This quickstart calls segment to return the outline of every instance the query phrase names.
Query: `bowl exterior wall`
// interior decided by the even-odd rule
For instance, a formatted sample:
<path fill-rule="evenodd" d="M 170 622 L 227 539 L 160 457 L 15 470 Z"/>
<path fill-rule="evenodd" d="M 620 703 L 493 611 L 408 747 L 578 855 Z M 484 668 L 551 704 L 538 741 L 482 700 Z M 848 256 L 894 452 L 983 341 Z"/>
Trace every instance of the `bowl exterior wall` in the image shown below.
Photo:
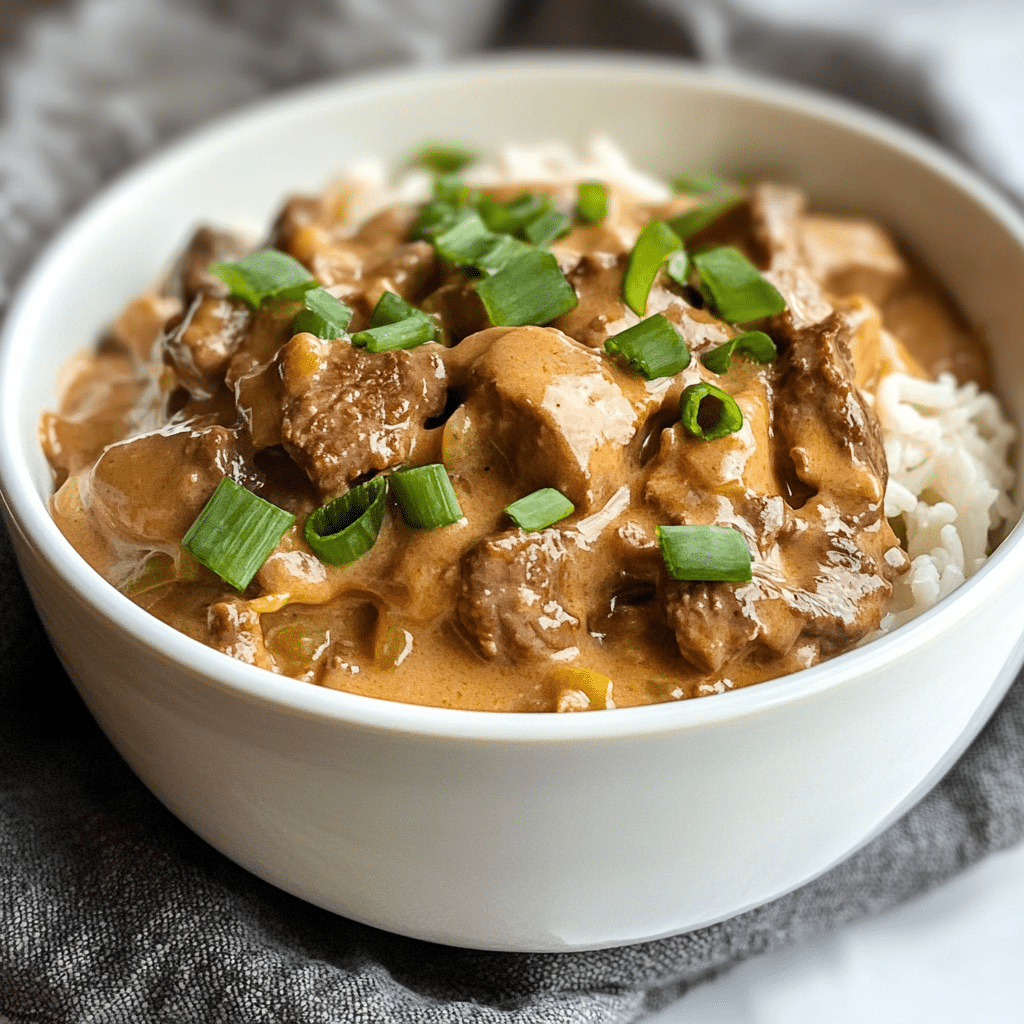
<path fill-rule="evenodd" d="M 1012 595 L 873 673 L 799 701 L 734 720 L 588 743 L 487 741 L 393 733 L 305 715 L 263 700 L 241 701 L 232 689 L 199 673 L 188 673 L 99 614 L 58 578 L 21 541 L 18 554 L 45 625 L 90 711 L 137 774 L 171 811 L 220 851 L 266 880 L 330 910 L 375 926 L 433 941 L 484 948 L 560 951 L 641 941 L 709 924 L 786 892 L 831 866 L 884 824 L 924 785 L 964 734 L 998 678 L 1017 665 L 1016 640 L 1024 630 L 1020 601 Z M 962 651 L 971 650 L 971 670 L 962 668 Z"/>
<path fill-rule="evenodd" d="M 991 345 L 999 393 L 1017 422 L 1024 422 L 1024 233 L 1015 219 L 911 143 L 824 105 L 747 84 L 702 77 L 686 67 L 543 60 L 527 67 L 493 66 L 329 88 L 240 119 L 176 151 L 105 196 L 43 262 L 8 319 L 0 387 L 0 481 L 19 558 L 46 628 L 87 704 L 128 763 L 169 808 L 210 843 L 263 878 L 324 907 L 385 929 L 452 944 L 507 949 L 559 950 L 630 943 L 710 923 L 782 894 L 850 853 L 937 779 L 993 708 L 1020 661 L 1024 594 L 1012 582 L 1024 563 L 1019 528 L 981 591 L 972 581 L 933 615 L 881 642 L 886 658 L 835 662 L 835 685 L 763 683 L 764 700 L 731 693 L 673 708 L 616 711 L 610 721 L 647 723 L 585 736 L 567 726 L 508 741 L 483 725 L 476 736 L 387 726 L 387 715 L 352 715 L 245 684 L 170 653 L 166 635 L 81 565 L 44 511 L 51 480 L 36 437 L 40 412 L 53 406 L 59 363 L 94 339 L 124 301 L 149 284 L 198 221 L 262 227 L 288 189 L 322 187 L 336 169 L 369 152 L 395 162 L 427 135 L 491 147 L 505 140 L 583 143 L 594 130 L 609 132 L 643 164 L 660 173 L 702 168 L 745 177 L 767 174 L 807 185 L 817 205 L 880 217 L 913 246 L 952 289 Z M 704 714 L 704 707 L 747 707 L 743 713 Z"/>

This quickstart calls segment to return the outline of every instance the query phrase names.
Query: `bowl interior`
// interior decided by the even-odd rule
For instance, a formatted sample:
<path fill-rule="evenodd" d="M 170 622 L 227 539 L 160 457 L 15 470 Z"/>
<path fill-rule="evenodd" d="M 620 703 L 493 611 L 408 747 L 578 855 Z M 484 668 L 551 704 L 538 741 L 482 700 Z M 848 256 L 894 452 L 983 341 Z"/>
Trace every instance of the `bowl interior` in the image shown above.
<path fill-rule="evenodd" d="M 201 132 L 115 184 L 75 222 L 33 271 L 8 319 L 0 359 L 0 413 L 5 444 L 0 459 L 4 490 L 15 519 L 54 564 L 73 555 L 44 512 L 52 480 L 37 439 L 40 411 L 55 406 L 59 367 L 72 353 L 91 345 L 118 310 L 159 275 L 196 225 L 205 222 L 263 232 L 281 201 L 291 193 L 320 189 L 348 166 L 370 155 L 396 166 L 424 140 L 456 140 L 488 150 L 509 142 L 536 143 L 560 140 L 581 148 L 593 134 L 605 134 L 623 147 L 637 166 L 665 176 L 698 168 L 747 179 L 763 175 L 800 184 L 818 209 L 870 215 L 892 228 L 949 288 L 990 346 L 998 392 L 1012 418 L 1024 423 L 1024 363 L 1018 338 L 1024 316 L 1024 228 L 1009 204 L 927 144 L 870 116 L 800 92 L 745 79 L 712 75 L 679 63 L 527 57 L 475 63 L 439 72 L 398 74 L 332 84 L 290 95 Z M 752 689 L 784 687 L 782 679 Z"/>

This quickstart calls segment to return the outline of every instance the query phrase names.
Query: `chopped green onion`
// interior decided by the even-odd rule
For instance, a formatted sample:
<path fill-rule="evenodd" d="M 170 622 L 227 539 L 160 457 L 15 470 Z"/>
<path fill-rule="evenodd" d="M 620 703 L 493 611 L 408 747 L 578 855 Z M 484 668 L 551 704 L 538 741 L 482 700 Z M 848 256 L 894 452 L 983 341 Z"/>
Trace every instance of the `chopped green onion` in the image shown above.
<path fill-rule="evenodd" d="M 498 236 L 489 230 L 479 215 L 471 214 L 437 235 L 434 240 L 438 253 L 456 266 L 475 266 L 477 260 L 492 247 Z"/>
<path fill-rule="evenodd" d="M 515 256 L 529 250 L 529 246 L 510 235 L 495 233 L 487 228 L 480 216 L 472 213 L 435 237 L 435 244 L 439 254 L 456 266 L 471 268 L 487 275 L 494 273 Z"/>
<path fill-rule="evenodd" d="M 294 516 L 261 498 L 227 477 L 223 477 L 207 503 L 182 540 L 181 546 L 237 590 L 244 590 L 271 552 L 294 522 Z"/>
<path fill-rule="evenodd" d="M 609 188 L 607 184 L 597 181 L 586 181 L 578 183 L 577 190 L 577 211 L 580 219 L 589 223 L 600 223 L 606 219 L 608 212 Z"/>
<path fill-rule="evenodd" d="M 764 364 L 771 362 L 777 357 L 777 349 L 771 338 L 762 331 L 747 331 L 733 338 L 702 356 L 701 361 L 707 368 L 718 374 L 724 373 L 728 370 L 734 350 L 744 354 L 756 362 Z"/>
<path fill-rule="evenodd" d="M 517 500 L 504 509 L 517 526 L 528 532 L 538 531 L 564 519 L 575 511 L 574 504 L 559 491 L 553 488 L 543 488 Z"/>
<path fill-rule="evenodd" d="M 434 340 L 437 335 L 437 326 L 425 314 L 420 317 L 411 317 L 401 321 L 370 328 L 352 335 L 350 341 L 354 345 L 375 353 L 399 349 L 411 349 Z"/>
<path fill-rule="evenodd" d="M 255 309 L 268 302 L 294 301 L 302 298 L 306 291 L 318 287 L 318 282 L 302 264 L 289 255 L 276 249 L 264 249 L 231 263 L 212 262 L 209 269 L 227 285 L 233 295 L 242 299 Z"/>
<path fill-rule="evenodd" d="M 556 258 L 549 251 L 532 249 L 512 258 L 495 273 L 478 284 L 477 291 L 493 324 L 499 326 L 544 325 L 577 307 L 578 301 L 575 291 L 560 270 Z"/>
<path fill-rule="evenodd" d="M 447 203 L 435 200 L 426 205 L 410 229 L 410 239 L 415 240 L 433 241 L 436 235 L 452 227 L 465 217 L 471 215 L 471 211 L 465 208 L 457 208 Z"/>
<path fill-rule="evenodd" d="M 539 193 L 523 193 L 505 205 L 489 196 L 481 196 L 477 201 L 477 210 L 489 229 L 496 232 L 514 235 L 519 234 L 525 229 L 526 225 L 549 209 L 550 201 Z"/>
<path fill-rule="evenodd" d="M 680 400 L 681 420 L 686 430 L 694 436 L 707 441 L 720 439 L 739 430 L 743 423 L 742 412 L 732 395 L 710 383 L 702 382 L 684 388 Z M 703 404 L 710 398 L 718 413 L 715 423 L 707 425 L 700 423 L 702 417 L 706 422 L 707 416 Z"/>
<path fill-rule="evenodd" d="M 648 379 L 673 376 L 690 364 L 690 352 L 677 330 L 664 314 L 658 313 L 605 340 L 605 348 L 609 353 L 622 359 L 628 366 Z"/>
<path fill-rule="evenodd" d="M 462 170 L 473 163 L 479 158 L 479 154 L 475 151 L 465 147 L 435 143 L 425 146 L 415 157 L 413 163 L 439 174 L 451 174 Z"/>
<path fill-rule="evenodd" d="M 721 195 L 732 192 L 740 191 L 740 186 L 735 182 L 710 173 L 702 172 L 691 172 L 672 178 L 672 189 L 678 193 L 695 193 L 705 195 Z"/>
<path fill-rule="evenodd" d="M 360 484 L 312 512 L 306 519 L 304 530 L 305 540 L 324 564 L 339 566 L 355 561 L 370 550 L 376 542 L 383 523 L 386 507 L 387 479 L 381 475 Z"/>
<path fill-rule="evenodd" d="M 682 247 L 682 239 L 663 221 L 657 218 L 648 223 L 640 234 L 632 251 L 624 282 L 624 293 L 627 304 L 640 316 L 645 316 L 648 296 L 660 268 L 673 253 Z"/>
<path fill-rule="evenodd" d="M 495 273 L 512 259 L 530 250 L 529 246 L 518 239 L 506 234 L 494 234 L 492 243 L 477 258 L 475 262 L 476 269 L 488 276 Z"/>
<path fill-rule="evenodd" d="M 398 349 L 410 349 L 437 339 L 439 331 L 436 324 L 425 312 L 408 303 L 395 293 L 385 290 L 371 315 L 370 328 L 352 335 L 350 340 L 352 344 L 372 352 L 380 352 Z"/>
<path fill-rule="evenodd" d="M 691 256 L 703 283 L 702 291 L 726 322 L 743 323 L 779 313 L 786 308 L 786 301 L 775 288 L 739 250 L 731 246 L 721 246 Z"/>
<path fill-rule="evenodd" d="M 370 327 L 377 327 L 394 324 L 413 317 L 426 317 L 426 314 L 413 305 L 407 302 L 394 292 L 384 291 L 377 303 L 371 315 Z"/>
<path fill-rule="evenodd" d="M 417 529 L 432 529 L 450 525 L 463 519 L 463 513 L 445 467 L 440 462 L 419 467 L 395 470 L 391 475 L 391 487 L 404 520 L 408 526 Z"/>
<path fill-rule="evenodd" d="M 715 196 L 706 203 L 680 214 L 669 222 L 671 226 L 683 240 L 688 240 L 700 231 L 707 227 L 743 200 L 743 192 L 738 192 Z"/>
<path fill-rule="evenodd" d="M 303 297 L 304 308 L 296 315 L 292 329 L 294 333 L 308 332 L 324 339 L 339 339 L 345 334 L 352 316 L 351 308 L 321 287 L 308 290 Z"/>
<path fill-rule="evenodd" d="M 463 207 L 471 205 L 475 201 L 476 195 L 475 190 L 460 176 L 456 174 L 442 174 L 437 177 L 434 186 L 434 194 L 435 200 L 453 207 Z"/>
<path fill-rule="evenodd" d="M 752 561 L 750 549 L 743 535 L 735 528 L 710 525 L 671 525 L 657 527 L 660 549 L 669 575 L 676 580 L 718 582 L 745 582 L 752 580 Z"/>
<path fill-rule="evenodd" d="M 553 209 L 549 209 L 532 220 L 525 226 L 524 231 L 526 238 L 536 246 L 546 246 L 551 242 L 569 233 L 572 228 L 572 221 L 563 213 Z"/>
<path fill-rule="evenodd" d="M 680 249 L 669 257 L 666 267 L 666 271 L 670 278 L 682 287 L 687 287 L 689 283 L 690 260 L 689 256 L 684 249 Z"/>

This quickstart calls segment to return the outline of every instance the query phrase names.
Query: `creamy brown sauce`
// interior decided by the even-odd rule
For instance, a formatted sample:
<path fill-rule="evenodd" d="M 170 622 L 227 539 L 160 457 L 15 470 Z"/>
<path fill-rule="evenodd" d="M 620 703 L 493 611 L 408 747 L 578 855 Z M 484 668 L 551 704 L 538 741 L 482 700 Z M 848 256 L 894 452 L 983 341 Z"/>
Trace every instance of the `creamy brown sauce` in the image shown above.
<path fill-rule="evenodd" d="M 694 357 L 677 377 L 647 382 L 605 354 L 604 341 L 639 320 L 623 301 L 623 276 L 636 235 L 652 216 L 675 213 L 693 199 L 653 208 L 617 191 L 605 223 L 579 226 L 551 246 L 580 304 L 547 327 L 493 328 L 470 280 L 443 267 L 430 243 L 408 239 L 415 208 L 389 209 L 353 230 L 335 198 L 293 200 L 276 222 L 271 243 L 295 256 L 355 311 L 350 331 L 362 330 L 385 289 L 435 315 L 445 341 L 405 352 L 373 354 L 290 330 L 298 304 L 283 303 L 255 311 L 231 296 L 206 265 L 242 252 L 227 236 L 200 231 L 163 291 L 133 301 L 98 348 L 69 367 L 63 403 L 41 423 L 42 442 L 56 475 L 54 520 L 90 564 L 152 614 L 194 638 L 247 662 L 317 684 L 390 700 L 482 710 L 571 710 L 683 699 L 756 683 L 815 663 L 854 645 L 876 628 L 907 560 L 881 511 L 887 468 L 867 394 L 893 369 L 932 378 L 944 370 L 985 383 L 985 352 L 937 284 L 874 223 L 806 213 L 800 193 L 764 184 L 692 245 L 737 244 L 783 292 L 789 308 L 764 326 L 778 340 L 780 358 L 766 367 L 738 357 L 720 377 L 703 367 L 698 356 L 738 333 L 661 272 L 647 306 L 675 323 Z M 466 518 L 433 532 L 412 530 L 390 509 L 375 548 L 348 567 L 325 567 L 302 539 L 308 512 L 360 480 L 403 464 L 445 463 Z M 225 474 L 298 518 L 243 595 L 183 551 L 180 540 Z M 755 555 L 750 583 L 681 583 L 668 578 L 657 545 L 656 526 L 678 523 L 732 525 L 743 533 Z M 745 417 L 741 431 L 712 443 L 693 437 L 679 424 L 679 394 L 699 379 L 714 382 L 734 395 Z M 574 515 L 532 535 L 512 526 L 504 506 L 539 487 L 556 487 L 575 504 Z M 574 189 L 553 190 L 553 202 L 569 205 Z"/>

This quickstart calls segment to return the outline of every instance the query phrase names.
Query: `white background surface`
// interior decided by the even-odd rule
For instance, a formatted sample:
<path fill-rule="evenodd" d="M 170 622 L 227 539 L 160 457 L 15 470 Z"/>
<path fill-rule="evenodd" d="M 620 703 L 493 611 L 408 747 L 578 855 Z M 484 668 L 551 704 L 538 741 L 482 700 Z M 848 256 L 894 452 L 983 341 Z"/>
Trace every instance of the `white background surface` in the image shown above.
<path fill-rule="evenodd" d="M 682 1000 L 648 1020 L 647 1024 L 1022 1024 L 1024 1020 L 1024 845 L 982 862 L 932 893 L 879 917 L 864 921 L 823 940 L 749 961 L 720 978 L 687 994 Z"/>

